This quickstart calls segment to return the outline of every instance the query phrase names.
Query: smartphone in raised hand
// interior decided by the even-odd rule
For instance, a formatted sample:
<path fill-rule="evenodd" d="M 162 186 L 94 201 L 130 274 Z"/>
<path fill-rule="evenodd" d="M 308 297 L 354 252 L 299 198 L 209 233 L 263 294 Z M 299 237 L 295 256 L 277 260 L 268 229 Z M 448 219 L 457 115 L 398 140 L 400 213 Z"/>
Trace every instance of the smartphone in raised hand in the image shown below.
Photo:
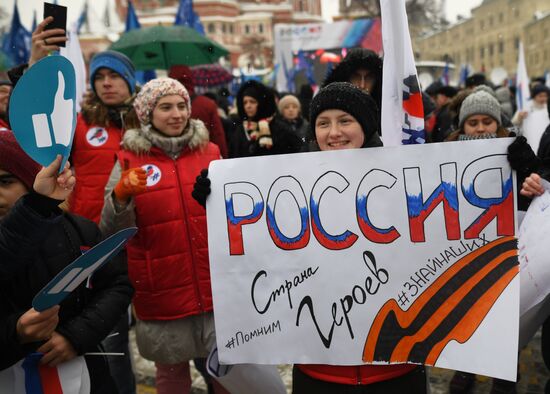
<path fill-rule="evenodd" d="M 53 16 L 53 21 L 46 26 L 45 30 L 53 29 L 58 28 L 62 29 L 66 32 L 67 14 L 67 7 L 49 3 L 45 2 L 43 15 L 44 19 L 50 16 Z M 60 42 L 62 43 L 56 44 L 61 47 L 65 47 L 65 42 Z"/>

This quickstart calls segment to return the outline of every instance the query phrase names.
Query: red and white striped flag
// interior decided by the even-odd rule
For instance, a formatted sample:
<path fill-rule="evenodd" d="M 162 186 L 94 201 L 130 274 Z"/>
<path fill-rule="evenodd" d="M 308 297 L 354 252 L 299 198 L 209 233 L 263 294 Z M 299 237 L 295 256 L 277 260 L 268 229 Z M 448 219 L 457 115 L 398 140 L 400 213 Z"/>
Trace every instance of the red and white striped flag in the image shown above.
<path fill-rule="evenodd" d="M 381 127 L 384 146 L 395 146 L 405 144 L 416 144 L 425 142 L 424 115 L 421 90 L 419 85 L 410 36 L 405 5 L 405 0 L 380 0 L 381 11 L 382 35 L 384 55 L 383 66 L 382 102 L 381 109 L 382 114 Z"/>

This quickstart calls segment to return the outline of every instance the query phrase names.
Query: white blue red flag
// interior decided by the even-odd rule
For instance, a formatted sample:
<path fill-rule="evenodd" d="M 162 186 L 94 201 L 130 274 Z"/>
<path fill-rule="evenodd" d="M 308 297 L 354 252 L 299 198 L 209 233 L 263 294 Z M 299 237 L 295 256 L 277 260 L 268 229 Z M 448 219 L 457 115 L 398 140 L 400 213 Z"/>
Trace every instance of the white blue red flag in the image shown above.
<path fill-rule="evenodd" d="M 42 353 L 32 353 L 18 363 L 7 369 L 0 371 L 0 392 L 14 394 L 90 394 L 90 377 L 84 357 L 80 356 L 58 365 L 57 367 L 50 367 L 39 363 Z"/>
<path fill-rule="evenodd" d="M 383 71 L 382 116 L 381 127 L 384 146 L 395 146 L 403 144 L 416 144 L 425 142 L 424 114 L 421 90 L 419 85 L 411 42 L 405 5 L 405 0 L 381 0 L 382 35 L 384 54 Z"/>
<path fill-rule="evenodd" d="M 470 73 L 470 68 L 468 64 L 462 64 L 461 66 L 459 80 L 459 86 L 465 86 L 466 82 L 466 80 L 468 77 Z"/>
<path fill-rule="evenodd" d="M 517 69 L 516 82 L 516 101 L 517 107 L 520 111 L 525 109 L 528 101 L 530 98 L 529 79 L 526 66 L 523 45 L 520 41 L 518 52 L 519 52 Z"/>
<path fill-rule="evenodd" d="M 450 77 L 449 76 L 449 64 L 448 60 L 445 64 L 444 69 L 441 76 L 441 82 L 446 86 L 448 86 Z"/>

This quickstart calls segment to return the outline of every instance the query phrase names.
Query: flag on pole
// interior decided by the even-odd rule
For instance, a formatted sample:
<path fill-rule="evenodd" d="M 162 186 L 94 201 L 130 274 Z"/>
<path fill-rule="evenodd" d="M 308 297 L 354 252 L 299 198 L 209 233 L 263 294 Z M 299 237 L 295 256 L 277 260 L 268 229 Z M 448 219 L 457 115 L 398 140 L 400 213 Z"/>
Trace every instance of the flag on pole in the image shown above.
<path fill-rule="evenodd" d="M 76 90 L 76 112 L 80 112 L 82 98 L 87 89 L 86 69 L 83 55 L 77 33 L 79 21 L 76 21 L 73 25 L 67 32 L 68 40 L 66 47 L 60 47 L 60 54 L 68 59 L 72 64 L 75 70 Z"/>
<path fill-rule="evenodd" d="M 450 62 L 446 61 L 442 74 L 441 79 L 441 81 L 445 87 L 449 85 L 449 63 Z"/>
<path fill-rule="evenodd" d="M 104 13 L 103 22 L 104 26 L 110 29 L 111 25 L 110 5 L 110 4 L 107 1 Z"/>
<path fill-rule="evenodd" d="M 382 137 L 384 146 L 395 146 L 403 144 L 425 143 L 424 114 L 421 92 L 417 75 L 405 7 L 405 0 L 381 0 L 382 39 L 384 52 L 382 102 L 381 106 L 382 116 Z"/>
<path fill-rule="evenodd" d="M 516 82 L 516 102 L 518 110 L 525 110 L 527 102 L 530 98 L 529 80 L 527 72 L 524 54 L 523 44 L 520 41 L 518 50 L 519 52 L 517 69 Z"/>
<path fill-rule="evenodd" d="M 470 73 L 470 69 L 468 65 L 469 64 L 462 64 L 460 71 L 459 84 L 459 86 L 465 86 L 466 84 L 466 80 L 468 77 Z"/>
<path fill-rule="evenodd" d="M 315 91 L 317 87 L 315 77 L 314 75 L 313 64 L 308 61 L 305 51 L 299 50 L 296 57 L 296 63 L 295 70 L 297 74 L 300 70 L 304 70 L 307 80 L 309 85 L 310 84 Z"/>
<path fill-rule="evenodd" d="M 545 84 L 549 89 L 550 87 L 550 70 L 546 70 L 545 75 Z"/>
<path fill-rule="evenodd" d="M 32 31 L 33 33 L 36 29 L 37 25 L 37 17 L 36 10 L 34 10 L 33 13 L 33 20 L 31 30 L 31 37 L 32 35 Z"/>
<path fill-rule="evenodd" d="M 89 32 L 88 11 L 88 3 L 89 2 L 85 1 L 83 9 L 79 18 L 77 21 L 77 34 L 80 34 L 83 26 L 86 25 L 86 32 Z"/>
<path fill-rule="evenodd" d="M 141 26 L 134 8 L 132 1 L 129 0 L 128 3 L 125 32 L 141 28 Z M 146 71 L 136 71 L 136 80 L 142 85 L 147 82 L 151 80 L 156 78 L 156 72 L 153 70 L 148 70 Z"/>
<path fill-rule="evenodd" d="M 17 3 L 15 1 L 14 8 L 10 29 L 4 37 L 2 44 L 2 50 L 12 64 L 14 66 L 25 63 L 29 60 L 31 40 L 31 34 L 21 23 Z"/>
<path fill-rule="evenodd" d="M 179 25 L 186 26 L 192 28 L 203 35 L 205 34 L 204 28 L 198 16 L 193 9 L 193 4 L 192 0 L 180 0 L 179 6 L 177 11 L 175 20 L 174 25 Z"/>
<path fill-rule="evenodd" d="M 132 1 L 128 1 L 128 4 L 126 20 L 125 32 L 136 29 L 139 29 L 141 26 L 137 17 Z"/>

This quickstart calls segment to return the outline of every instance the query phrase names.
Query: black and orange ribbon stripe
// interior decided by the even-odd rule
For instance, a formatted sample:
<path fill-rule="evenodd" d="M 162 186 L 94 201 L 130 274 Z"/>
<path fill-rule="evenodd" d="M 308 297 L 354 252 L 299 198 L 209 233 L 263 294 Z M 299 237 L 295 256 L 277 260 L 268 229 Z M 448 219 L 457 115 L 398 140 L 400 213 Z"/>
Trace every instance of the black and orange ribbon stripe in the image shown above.
<path fill-rule="evenodd" d="M 513 237 L 502 237 L 472 252 L 455 263 L 423 292 L 406 311 L 402 310 L 394 299 L 390 300 L 383 305 L 374 320 L 364 345 L 363 361 L 411 362 L 429 365 L 434 365 L 438 357 L 449 341 L 453 340 L 464 343 L 472 336 L 503 291 L 519 272 L 517 253 L 517 240 Z"/>

